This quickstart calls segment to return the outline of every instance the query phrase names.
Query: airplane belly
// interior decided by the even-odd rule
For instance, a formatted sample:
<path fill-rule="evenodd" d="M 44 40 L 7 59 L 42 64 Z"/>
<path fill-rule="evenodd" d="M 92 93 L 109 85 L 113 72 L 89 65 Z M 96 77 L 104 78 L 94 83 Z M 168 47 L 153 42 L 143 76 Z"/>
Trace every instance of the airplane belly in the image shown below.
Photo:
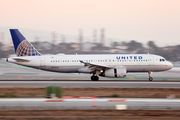
<path fill-rule="evenodd" d="M 64 67 L 58 66 L 60 67 L 55 66 L 49 67 L 46 66 L 46 70 L 56 72 L 60 72 L 64 73 L 62 72 L 66 73 L 70 73 L 75 72 L 73 73 L 78 73 L 78 69 L 82 68 L 79 66 L 80 67 L 76 66 L 68 66 L 66 67 L 62 66 Z"/>
<path fill-rule="evenodd" d="M 142 71 L 146 72 L 147 71 L 147 67 L 145 66 L 137 65 L 133 65 L 131 66 L 126 66 L 127 70 L 127 72 L 131 72 Z"/>
<path fill-rule="evenodd" d="M 149 65 L 133 65 L 135 66 L 131 65 L 133 66 L 126 66 L 127 68 L 127 72 L 144 72 L 155 71 L 153 72 L 158 71 L 164 70 L 162 69 L 165 67 L 161 66 Z"/>

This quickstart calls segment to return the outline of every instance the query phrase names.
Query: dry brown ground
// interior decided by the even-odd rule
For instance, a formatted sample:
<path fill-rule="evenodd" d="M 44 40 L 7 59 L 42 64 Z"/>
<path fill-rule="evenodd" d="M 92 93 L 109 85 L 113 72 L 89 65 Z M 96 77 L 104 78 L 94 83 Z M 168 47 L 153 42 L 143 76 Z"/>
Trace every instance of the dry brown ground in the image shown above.
<path fill-rule="evenodd" d="M 152 88 L 63 88 L 63 95 L 66 96 L 89 96 L 106 97 L 110 97 L 114 94 L 115 94 L 122 98 L 122 97 L 135 98 L 165 98 L 171 94 L 173 94 L 177 97 L 175 98 L 180 98 L 180 89 L 176 89 L 156 88 L 150 89 Z M 11 88 L 0 88 L 0 97 L 5 94 L 10 93 L 9 97 L 25 97 L 23 98 L 32 97 L 36 98 L 45 97 L 45 88 L 18 88 L 15 87 Z M 7 95 L 6 95 L 7 97 L 9 96 Z"/>
<path fill-rule="evenodd" d="M 36 120 L 57 120 L 61 119 L 66 120 L 72 119 L 70 120 L 92 120 L 90 119 L 97 120 L 120 120 L 118 119 L 125 120 L 168 120 L 179 120 L 180 118 L 180 111 L 172 111 L 152 110 L 129 110 L 125 111 L 111 110 L 32 110 L 22 110 L 24 111 L 18 110 L 8 110 L 4 111 L 0 111 L 0 120 L 27 120 L 31 119 Z"/>

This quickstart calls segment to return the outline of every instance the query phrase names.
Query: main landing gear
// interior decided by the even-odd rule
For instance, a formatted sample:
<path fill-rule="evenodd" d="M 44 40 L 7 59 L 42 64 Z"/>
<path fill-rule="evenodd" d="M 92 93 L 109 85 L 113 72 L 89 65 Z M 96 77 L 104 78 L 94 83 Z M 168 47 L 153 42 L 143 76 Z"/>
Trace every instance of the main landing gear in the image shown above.
<path fill-rule="evenodd" d="M 149 81 L 152 81 L 153 79 L 151 76 L 152 72 L 150 71 L 148 72 L 149 76 Z"/>
<path fill-rule="evenodd" d="M 98 81 L 99 79 L 100 78 L 96 75 L 94 73 L 91 77 L 91 80 L 94 81 Z"/>

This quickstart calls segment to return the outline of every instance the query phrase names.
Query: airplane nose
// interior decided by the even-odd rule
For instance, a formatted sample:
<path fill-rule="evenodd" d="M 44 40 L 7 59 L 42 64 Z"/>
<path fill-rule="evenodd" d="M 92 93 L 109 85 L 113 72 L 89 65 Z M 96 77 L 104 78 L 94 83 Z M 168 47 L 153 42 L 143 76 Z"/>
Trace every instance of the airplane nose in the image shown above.
<path fill-rule="evenodd" d="M 170 62 L 168 62 L 169 69 L 173 68 L 173 64 Z"/>

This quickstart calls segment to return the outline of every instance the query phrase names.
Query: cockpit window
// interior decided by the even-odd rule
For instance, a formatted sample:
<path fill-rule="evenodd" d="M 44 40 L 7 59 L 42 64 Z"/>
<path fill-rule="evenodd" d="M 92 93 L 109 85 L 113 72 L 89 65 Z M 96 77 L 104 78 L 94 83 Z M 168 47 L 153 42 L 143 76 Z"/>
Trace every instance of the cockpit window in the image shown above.
<path fill-rule="evenodd" d="M 160 62 L 167 61 L 164 59 L 160 59 Z"/>

